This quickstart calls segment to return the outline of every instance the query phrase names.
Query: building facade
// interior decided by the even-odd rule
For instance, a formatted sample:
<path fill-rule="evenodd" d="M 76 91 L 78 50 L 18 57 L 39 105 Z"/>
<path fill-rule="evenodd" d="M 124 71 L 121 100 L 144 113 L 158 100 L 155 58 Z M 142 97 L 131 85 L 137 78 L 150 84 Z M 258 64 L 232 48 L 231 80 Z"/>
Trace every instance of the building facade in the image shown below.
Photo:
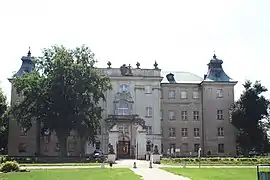
<path fill-rule="evenodd" d="M 162 72 L 155 61 L 153 69 L 141 69 L 139 63 L 133 68 L 124 64 L 119 68 L 112 68 L 109 62 L 107 68 L 99 68 L 99 73 L 110 77 L 112 86 L 112 90 L 106 92 L 106 102 L 101 102 L 100 105 L 104 109 L 103 116 L 101 123 L 101 128 L 97 136 L 97 142 L 94 146 L 87 142 L 83 145 L 77 139 L 76 132 L 71 132 L 67 145 L 68 155 L 73 156 L 77 156 L 82 155 L 80 149 L 81 146 L 85 146 L 85 154 L 92 154 L 97 148 L 108 154 L 108 144 L 112 145 L 119 159 L 128 158 L 145 159 L 155 145 L 164 154 L 184 156 L 195 155 L 200 147 L 204 154 L 223 155 L 235 155 L 236 151 L 235 134 L 234 129 L 229 120 L 229 110 L 230 106 L 234 101 L 234 86 L 237 82 L 230 79 L 225 73 L 222 68 L 222 61 L 218 59 L 215 55 L 208 65 L 208 73 L 202 78 L 196 75 L 185 72 Z M 37 139 L 40 133 L 40 128 L 35 125 L 27 132 L 17 124 L 16 120 L 10 120 L 9 126 L 10 130 L 9 133 L 8 154 L 11 156 L 34 156 L 38 150 L 42 155 L 49 156 L 55 156 L 59 155 L 59 144 L 54 132 L 44 132 L 40 140 L 40 147 L 37 147 Z M 34 66 L 30 51 L 27 56 L 22 57 L 22 65 L 17 75 L 21 75 L 24 71 L 30 73 Z M 16 91 L 12 86 L 11 105 L 22 98 L 17 95 Z"/>
<path fill-rule="evenodd" d="M 183 72 L 168 72 L 164 74 L 164 78 L 161 83 L 162 93 L 161 107 L 163 112 L 162 119 L 162 138 L 163 154 L 167 154 L 177 156 L 196 156 L 200 147 L 202 151 L 202 154 L 224 156 L 231 156 L 236 155 L 236 134 L 234 126 L 230 123 L 230 108 L 234 101 L 234 86 L 238 83 L 227 76 L 222 67 L 223 61 L 218 59 L 215 54 L 208 64 L 208 73 L 202 78 L 194 74 Z"/>

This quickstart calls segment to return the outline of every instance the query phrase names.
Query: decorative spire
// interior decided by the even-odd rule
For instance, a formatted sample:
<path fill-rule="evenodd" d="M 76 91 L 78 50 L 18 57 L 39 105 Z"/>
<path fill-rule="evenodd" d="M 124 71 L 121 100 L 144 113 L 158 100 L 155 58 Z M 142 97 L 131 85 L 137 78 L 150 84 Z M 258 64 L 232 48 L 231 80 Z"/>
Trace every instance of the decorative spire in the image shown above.
<path fill-rule="evenodd" d="M 158 68 L 158 64 L 155 59 L 154 68 L 155 69 L 160 69 Z"/>
<path fill-rule="evenodd" d="M 31 49 L 29 45 L 29 50 L 27 56 L 30 57 L 31 57 Z"/>
<path fill-rule="evenodd" d="M 208 71 L 206 75 L 205 74 L 204 78 L 207 82 L 208 80 L 218 82 L 228 82 L 232 81 L 230 77 L 225 73 L 222 67 L 223 61 L 217 58 L 216 54 L 214 52 L 213 59 L 211 59 L 208 65 Z"/>

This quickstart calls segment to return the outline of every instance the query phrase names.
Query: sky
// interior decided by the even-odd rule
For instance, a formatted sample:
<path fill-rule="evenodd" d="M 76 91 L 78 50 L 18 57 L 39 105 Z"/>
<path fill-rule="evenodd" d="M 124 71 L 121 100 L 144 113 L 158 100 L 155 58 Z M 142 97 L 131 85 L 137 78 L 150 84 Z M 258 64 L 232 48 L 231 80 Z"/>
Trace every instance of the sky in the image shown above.
<path fill-rule="evenodd" d="M 233 79 L 239 81 L 235 88 L 235 98 L 238 99 L 243 90 L 242 85 L 247 79 L 252 81 L 259 80 L 269 89 L 270 83 L 268 79 L 270 63 L 270 35 L 270 10 L 270 0 L 161 0 L 62 0 L 0 0 L 0 86 L 10 100 L 11 86 L 7 78 L 11 77 L 13 73 L 21 67 L 21 57 L 27 54 L 29 45 L 33 56 L 41 56 L 41 50 L 55 44 L 62 45 L 72 48 L 85 44 L 95 53 L 100 67 L 106 67 L 107 61 L 111 61 L 113 67 L 119 67 L 123 64 L 130 64 L 135 67 L 136 62 L 140 62 L 142 68 L 152 68 L 155 60 L 161 69 L 167 71 L 185 71 L 194 73 L 202 77 L 207 71 L 207 65 L 215 52 L 218 58 L 223 60 L 223 67 L 226 73 Z M 270 98 L 270 94 L 266 92 L 265 97 Z"/>

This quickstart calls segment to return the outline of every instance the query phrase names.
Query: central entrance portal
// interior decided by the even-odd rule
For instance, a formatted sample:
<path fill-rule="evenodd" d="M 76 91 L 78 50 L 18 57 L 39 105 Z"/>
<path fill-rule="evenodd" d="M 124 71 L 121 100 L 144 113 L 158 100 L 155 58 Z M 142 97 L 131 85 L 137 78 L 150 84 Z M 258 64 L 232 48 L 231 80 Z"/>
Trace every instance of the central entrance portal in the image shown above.
<path fill-rule="evenodd" d="M 118 159 L 127 159 L 131 158 L 130 146 L 130 142 L 129 140 L 127 141 L 118 141 L 117 147 L 117 151 Z"/>

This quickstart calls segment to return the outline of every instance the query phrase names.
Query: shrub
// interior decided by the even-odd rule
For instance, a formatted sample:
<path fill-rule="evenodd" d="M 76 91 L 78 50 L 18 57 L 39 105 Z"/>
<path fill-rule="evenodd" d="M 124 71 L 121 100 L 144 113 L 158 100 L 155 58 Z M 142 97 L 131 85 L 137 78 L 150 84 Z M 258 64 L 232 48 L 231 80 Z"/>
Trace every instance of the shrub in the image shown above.
<path fill-rule="evenodd" d="M 8 161 L 4 163 L 1 165 L 1 172 L 7 173 L 8 172 L 18 172 L 19 170 L 19 164 L 15 161 Z"/>
<path fill-rule="evenodd" d="M 206 158 L 202 157 L 200 160 L 201 165 L 202 164 L 217 165 L 223 165 L 221 164 L 228 165 L 249 165 L 266 164 L 270 164 L 270 159 L 269 157 L 259 158 L 232 158 L 230 157 L 226 158 L 214 157 Z M 163 163 L 168 164 L 182 164 L 185 162 L 188 164 L 199 164 L 199 159 L 197 158 L 164 158 L 160 161 Z"/>

